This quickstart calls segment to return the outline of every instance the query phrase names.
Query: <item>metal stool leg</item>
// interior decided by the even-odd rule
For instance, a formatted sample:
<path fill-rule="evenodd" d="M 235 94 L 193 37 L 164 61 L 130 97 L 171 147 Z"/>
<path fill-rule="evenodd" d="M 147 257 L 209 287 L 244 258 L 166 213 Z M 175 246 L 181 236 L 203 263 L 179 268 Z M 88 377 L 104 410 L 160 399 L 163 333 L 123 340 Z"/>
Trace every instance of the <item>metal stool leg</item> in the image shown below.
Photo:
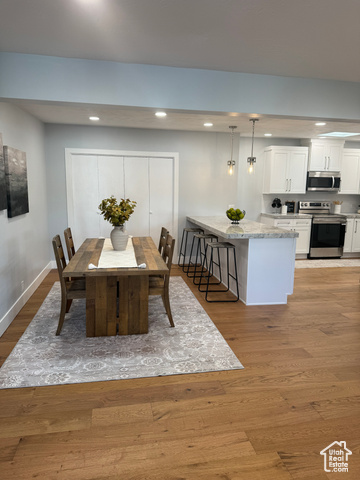
<path fill-rule="evenodd" d="M 189 262 L 187 266 L 186 273 L 189 278 L 193 277 L 196 271 L 196 266 L 197 258 L 195 259 L 195 263 L 192 262 L 192 260 L 194 245 L 196 239 L 197 239 L 199 244 L 200 240 L 196 235 L 194 235 L 192 241 L 189 258 Z M 194 270 L 192 271 L 190 271 L 190 269 L 193 265 L 194 266 Z"/>
<path fill-rule="evenodd" d="M 206 241 L 214 242 L 212 241 L 218 241 L 218 236 L 211 234 L 195 234 L 194 237 L 198 238 L 198 242 L 196 251 L 194 268 L 192 277 L 194 285 L 199 285 L 198 279 L 204 274 L 204 266 L 203 259 L 205 254 L 206 246 Z"/>
<path fill-rule="evenodd" d="M 182 235 L 182 238 L 180 247 L 179 252 L 178 264 L 181 268 L 184 264 L 184 261 L 182 266 L 181 264 L 181 257 L 183 256 L 185 262 L 185 256 L 183 252 L 183 245 L 185 233 L 187 234 L 187 233 L 184 228 Z M 185 244 L 186 246 L 186 241 Z M 187 235 L 186 237 L 187 239 Z"/>
<path fill-rule="evenodd" d="M 204 233 L 204 230 L 200 228 L 184 228 L 183 231 L 182 237 L 179 254 L 178 264 L 183 270 L 185 272 L 186 265 L 185 264 L 186 257 L 186 253 L 188 241 L 188 234 L 191 233 L 195 234 L 196 233 L 201 234 L 199 233 Z M 181 262 L 182 257 L 183 258 L 183 262 L 181 264 Z"/>
<path fill-rule="evenodd" d="M 211 285 L 220 285 L 222 282 L 222 278 L 221 263 L 220 258 L 219 249 L 217 249 L 217 254 L 218 262 L 214 261 L 213 256 L 213 248 L 211 247 L 211 243 L 217 243 L 215 242 L 208 242 L 206 245 L 205 250 L 199 282 L 200 283 L 194 283 L 198 285 L 198 291 L 205 292 L 207 288 L 208 280 L 203 284 L 201 279 L 207 279 L 214 276 L 214 265 L 218 266 L 219 272 L 219 277 L 217 282 L 211 282 L 210 286 Z M 208 263 L 207 253 L 209 244 L 211 249 L 211 261 Z M 206 288 L 202 289 L 202 287 L 204 284 Z M 207 271 L 207 275 L 203 275 Z"/>
<path fill-rule="evenodd" d="M 215 242 L 212 244 L 208 242 L 206 250 L 210 247 L 210 255 L 209 264 L 206 256 L 204 259 L 204 265 L 210 274 L 207 278 L 206 286 L 205 290 L 201 290 L 202 280 L 201 276 L 200 281 L 198 288 L 201 291 L 205 292 L 205 300 L 208 302 L 225 302 L 223 303 L 232 302 L 237 302 L 239 299 L 239 291 L 237 270 L 236 257 L 235 247 L 231 244 L 227 242 Z M 226 288 L 211 288 L 215 285 L 219 285 L 219 283 L 210 283 L 210 277 L 214 272 L 214 265 L 216 265 L 216 262 L 214 262 L 214 249 L 218 250 L 218 260 L 220 265 L 220 253 L 219 255 L 220 248 L 226 248 L 226 270 L 227 268 L 226 276 L 227 284 Z M 226 300 L 212 300 L 208 298 L 209 293 L 227 293 L 230 289 L 230 282 L 232 278 L 236 284 L 236 297 L 234 300 L 230 299 Z M 230 259 L 229 250 L 231 249 L 233 250 L 234 266 L 234 276 L 230 271 Z M 221 265 L 220 267 L 219 266 L 221 272 Z"/>

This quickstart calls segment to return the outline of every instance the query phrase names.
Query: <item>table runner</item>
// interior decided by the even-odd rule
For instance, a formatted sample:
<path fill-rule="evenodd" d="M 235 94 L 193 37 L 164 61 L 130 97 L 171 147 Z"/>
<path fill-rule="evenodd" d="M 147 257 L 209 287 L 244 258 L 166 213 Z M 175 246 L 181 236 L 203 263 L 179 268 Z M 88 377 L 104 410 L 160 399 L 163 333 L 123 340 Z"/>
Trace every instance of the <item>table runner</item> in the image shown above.
<path fill-rule="evenodd" d="M 137 263 L 134 249 L 132 241 L 132 237 L 129 237 L 127 246 L 125 250 L 121 251 L 117 251 L 113 249 L 110 238 L 106 238 L 102 250 L 97 268 L 134 268 L 138 267 Z"/>

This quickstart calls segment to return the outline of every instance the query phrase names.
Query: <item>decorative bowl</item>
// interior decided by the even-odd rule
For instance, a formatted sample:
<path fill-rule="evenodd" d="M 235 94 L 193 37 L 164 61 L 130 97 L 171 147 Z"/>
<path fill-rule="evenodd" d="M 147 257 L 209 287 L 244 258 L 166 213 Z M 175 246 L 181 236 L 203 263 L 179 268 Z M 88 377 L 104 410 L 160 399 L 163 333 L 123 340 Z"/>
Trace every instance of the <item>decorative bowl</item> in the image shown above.
<path fill-rule="evenodd" d="M 232 221 L 230 222 L 233 224 L 239 224 L 239 220 L 240 221 L 244 218 L 246 213 L 245 210 L 231 208 L 226 211 L 227 218 Z"/>

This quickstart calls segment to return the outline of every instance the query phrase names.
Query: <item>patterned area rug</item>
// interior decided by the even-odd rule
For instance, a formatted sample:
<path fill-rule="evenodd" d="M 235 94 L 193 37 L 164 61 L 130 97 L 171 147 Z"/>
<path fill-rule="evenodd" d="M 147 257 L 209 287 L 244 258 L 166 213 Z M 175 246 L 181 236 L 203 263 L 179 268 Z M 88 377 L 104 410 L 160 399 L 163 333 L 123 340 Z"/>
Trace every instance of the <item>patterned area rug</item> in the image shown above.
<path fill-rule="evenodd" d="M 295 268 L 327 268 L 348 267 L 360 267 L 360 259 L 312 259 L 306 260 L 295 260 Z"/>
<path fill-rule="evenodd" d="M 149 333 L 144 335 L 86 338 L 85 333 L 85 300 L 75 300 L 66 319 L 60 336 L 55 336 L 60 308 L 60 283 L 55 284 L 31 323 L 0 370 L 0 388 L 28 387 L 136 378 L 239 369 L 244 368 L 181 277 L 171 277 L 170 298 L 175 327 L 171 329 L 160 297 L 149 297 Z"/>

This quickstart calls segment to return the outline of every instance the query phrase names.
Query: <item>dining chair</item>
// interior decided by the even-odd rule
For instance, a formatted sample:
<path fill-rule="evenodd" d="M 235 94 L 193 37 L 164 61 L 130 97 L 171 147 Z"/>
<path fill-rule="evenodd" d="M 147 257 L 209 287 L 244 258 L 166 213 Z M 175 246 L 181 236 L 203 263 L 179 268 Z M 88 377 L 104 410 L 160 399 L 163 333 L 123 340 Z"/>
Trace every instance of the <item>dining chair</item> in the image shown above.
<path fill-rule="evenodd" d="M 149 295 L 161 295 L 162 299 L 171 327 L 175 326 L 173 321 L 170 304 L 169 297 L 169 282 L 175 243 L 175 241 L 170 234 L 167 234 L 165 243 L 162 254 L 162 257 L 168 268 L 168 272 L 164 275 L 160 276 L 149 276 Z"/>
<path fill-rule="evenodd" d="M 66 247 L 67 248 L 68 258 L 69 260 L 74 256 L 75 252 L 75 250 L 73 238 L 71 230 L 71 228 L 69 227 L 64 230 L 64 235 Z"/>
<path fill-rule="evenodd" d="M 163 249 L 166 243 L 166 239 L 167 235 L 169 232 L 166 227 L 162 227 L 161 230 L 160 238 L 159 243 L 158 250 L 161 255 L 162 255 L 163 251 Z"/>
<path fill-rule="evenodd" d="M 60 237 L 58 234 L 52 239 L 52 243 L 58 271 L 61 288 L 61 307 L 58 326 L 56 333 L 56 336 L 60 334 L 64 321 L 66 312 L 68 314 L 73 299 L 86 298 L 85 278 L 75 279 L 71 279 L 63 277 L 62 273 L 66 265 L 66 261 Z"/>

